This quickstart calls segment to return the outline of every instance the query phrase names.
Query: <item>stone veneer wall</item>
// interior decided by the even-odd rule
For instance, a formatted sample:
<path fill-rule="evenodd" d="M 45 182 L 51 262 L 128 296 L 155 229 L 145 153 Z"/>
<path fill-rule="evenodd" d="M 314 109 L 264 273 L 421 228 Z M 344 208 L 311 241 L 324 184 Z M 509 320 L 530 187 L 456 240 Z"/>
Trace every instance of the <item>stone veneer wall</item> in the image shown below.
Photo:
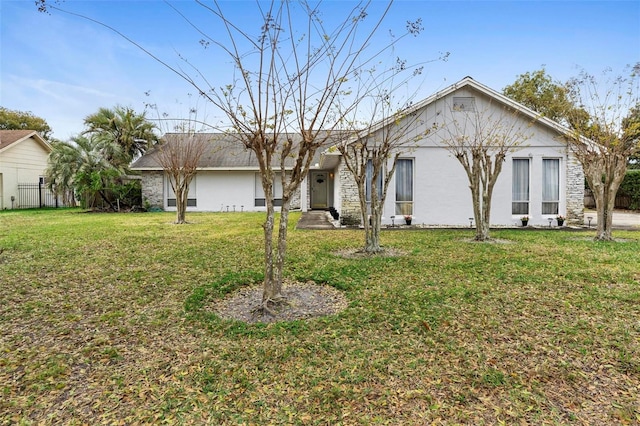
<path fill-rule="evenodd" d="M 339 166 L 337 175 L 340 182 L 341 211 L 340 213 L 341 223 L 347 225 L 359 225 L 362 219 L 357 185 L 351 173 L 342 160 Z"/>
<path fill-rule="evenodd" d="M 566 206 L 567 222 L 570 224 L 582 225 L 584 220 L 584 172 L 582 166 L 570 149 L 567 158 L 566 183 Z"/>
<path fill-rule="evenodd" d="M 303 183 L 304 184 L 306 185 L 306 205 L 309 211 L 310 209 L 311 211 L 311 172 L 309 171 L 307 175 L 307 177 Z"/>
<path fill-rule="evenodd" d="M 164 186 L 163 171 L 143 171 L 141 183 L 142 191 L 142 197 L 143 205 L 149 204 L 151 207 L 164 208 Z"/>
<path fill-rule="evenodd" d="M 293 194 L 292 194 L 290 206 L 290 210 L 300 210 L 301 208 L 301 190 L 300 185 Z"/>

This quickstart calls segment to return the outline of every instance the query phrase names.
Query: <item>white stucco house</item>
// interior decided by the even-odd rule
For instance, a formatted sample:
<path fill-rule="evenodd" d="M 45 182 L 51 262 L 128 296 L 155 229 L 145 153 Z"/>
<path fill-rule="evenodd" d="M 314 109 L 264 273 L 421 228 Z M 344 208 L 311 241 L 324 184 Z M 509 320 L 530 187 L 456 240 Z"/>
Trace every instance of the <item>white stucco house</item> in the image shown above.
<path fill-rule="evenodd" d="M 36 185 L 43 180 L 44 173 L 47 166 L 48 157 L 52 150 L 51 145 L 34 130 L 0 130 L 0 209 L 6 209 L 26 207 L 38 207 L 38 202 L 34 205 L 19 192 L 19 185 Z"/>
<path fill-rule="evenodd" d="M 441 132 L 448 118 L 462 107 L 514 111 L 513 120 L 519 120 L 530 136 L 524 144 L 508 154 L 495 187 L 492 203 L 491 224 L 498 226 L 518 225 L 522 216 L 528 216 L 530 225 L 546 225 L 558 215 L 566 216 L 569 222 L 582 220 L 584 181 L 582 169 L 562 137 L 569 130 L 468 77 L 412 106 L 411 113 L 422 116 L 408 137 L 425 134 L 401 155 L 396 172 L 389 186 L 383 214 L 383 224 L 400 223 L 398 215 L 413 214 L 413 223 L 438 226 L 468 226 L 473 213 L 469 184 L 463 167 L 442 142 Z M 264 200 L 255 156 L 228 138 L 218 134 L 201 134 L 211 141 L 211 150 L 202 158 L 189 194 L 189 211 L 264 211 Z M 360 218 L 356 186 L 339 153 L 328 146 L 317 153 L 308 176 L 292 206 L 301 210 L 336 208 L 342 217 Z M 175 201 L 168 181 L 154 156 L 155 150 L 151 150 L 131 166 L 142 173 L 143 200 L 169 211 L 175 208 Z M 169 134 L 164 139 L 180 140 L 180 134 Z M 440 131 L 425 133 L 425 128 L 435 126 Z"/>

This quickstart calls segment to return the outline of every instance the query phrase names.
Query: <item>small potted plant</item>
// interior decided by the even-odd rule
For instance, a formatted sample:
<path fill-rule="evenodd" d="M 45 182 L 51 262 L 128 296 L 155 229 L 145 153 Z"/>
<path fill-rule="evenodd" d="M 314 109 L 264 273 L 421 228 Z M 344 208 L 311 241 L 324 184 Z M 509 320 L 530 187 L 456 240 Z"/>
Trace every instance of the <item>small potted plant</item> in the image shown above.
<path fill-rule="evenodd" d="M 412 215 L 404 215 L 404 217 L 406 225 L 411 225 L 412 221 Z"/>
<path fill-rule="evenodd" d="M 527 226 L 528 225 L 529 217 L 527 216 L 522 216 L 520 219 L 523 227 Z"/>
<path fill-rule="evenodd" d="M 559 214 L 556 218 L 558 226 L 560 227 L 563 226 L 564 222 L 567 219 L 564 216 L 560 215 Z"/>

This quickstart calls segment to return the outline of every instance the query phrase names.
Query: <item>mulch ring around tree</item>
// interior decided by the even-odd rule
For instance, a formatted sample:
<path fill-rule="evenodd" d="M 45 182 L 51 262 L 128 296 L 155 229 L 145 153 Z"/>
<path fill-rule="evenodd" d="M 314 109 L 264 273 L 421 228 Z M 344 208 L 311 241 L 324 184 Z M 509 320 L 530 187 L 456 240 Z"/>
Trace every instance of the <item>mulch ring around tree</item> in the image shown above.
<path fill-rule="evenodd" d="M 325 285 L 319 285 L 311 281 L 305 283 L 285 280 L 282 292 L 286 300 L 274 306 L 269 304 L 270 313 L 260 311 L 256 308 L 261 306 L 263 290 L 262 285 L 242 288 L 226 297 L 213 303 L 210 308 L 223 319 L 231 319 L 251 323 L 269 323 L 307 319 L 331 315 L 341 312 L 348 306 L 348 301 L 342 292 L 332 287 Z"/>
<path fill-rule="evenodd" d="M 344 249 L 338 250 L 333 252 L 333 254 L 339 257 L 350 259 L 358 259 L 378 257 L 399 257 L 407 255 L 406 251 L 395 248 L 383 248 L 383 251 L 378 253 L 372 253 L 366 252 L 362 248 L 358 249 Z"/>

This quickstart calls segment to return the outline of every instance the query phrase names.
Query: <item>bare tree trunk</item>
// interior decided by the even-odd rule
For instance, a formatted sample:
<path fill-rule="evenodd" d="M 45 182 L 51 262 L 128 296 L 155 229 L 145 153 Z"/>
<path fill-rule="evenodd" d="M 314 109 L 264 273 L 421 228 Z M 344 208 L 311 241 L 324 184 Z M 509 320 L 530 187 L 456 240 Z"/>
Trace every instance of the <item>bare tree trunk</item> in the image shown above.
<path fill-rule="evenodd" d="M 262 300 L 264 305 L 270 300 L 277 296 L 279 290 L 274 281 L 274 269 L 273 246 L 273 233 L 275 225 L 275 213 L 273 204 L 267 196 L 267 212 L 265 221 L 263 225 L 264 232 L 265 268 L 263 292 Z"/>
<path fill-rule="evenodd" d="M 266 219 L 263 225 L 265 241 L 265 270 L 262 303 L 261 309 L 269 312 L 268 303 L 275 302 L 281 299 L 282 285 L 282 269 L 284 258 L 280 261 L 274 258 L 274 243 L 275 217 L 275 210 L 273 192 L 274 173 L 270 170 L 261 174 L 262 185 L 265 196 L 266 206 Z M 282 216 L 280 222 L 282 225 Z"/>
<path fill-rule="evenodd" d="M 366 201 L 365 188 L 365 183 L 363 179 L 359 179 L 357 183 L 358 184 L 359 200 L 363 226 L 365 231 L 365 243 L 362 250 L 367 253 L 378 253 L 383 251 L 379 243 L 381 216 L 379 209 L 377 207 L 378 202 L 374 202 L 374 195 L 371 196 L 371 214 L 367 214 L 368 206 Z"/>
<path fill-rule="evenodd" d="M 273 294 L 272 299 L 282 299 L 282 288 L 284 264 L 286 256 L 287 244 L 288 221 L 291 201 L 290 196 L 283 195 L 283 198 L 280 217 L 278 233 L 278 241 L 276 259 L 276 263 L 274 273 Z"/>
<path fill-rule="evenodd" d="M 613 191 L 613 197 L 611 189 L 607 188 L 607 189 L 603 197 L 603 208 L 598 210 L 597 228 L 595 240 L 602 241 L 613 241 L 612 230 L 612 225 L 613 211 L 615 204 L 615 191 Z"/>
<path fill-rule="evenodd" d="M 474 215 L 476 223 L 476 234 L 473 240 L 480 241 L 485 241 L 489 239 L 489 225 L 485 213 L 486 203 L 481 195 L 480 185 L 478 180 L 474 180 L 471 187 L 473 203 Z"/>
<path fill-rule="evenodd" d="M 470 183 L 469 187 L 472 195 L 472 201 L 476 226 L 476 233 L 474 239 L 476 241 L 486 241 L 490 240 L 490 222 L 489 224 L 490 203 L 491 199 L 487 197 L 487 193 L 483 187 L 482 183 L 484 182 L 482 175 L 483 170 L 481 166 L 480 156 L 473 152 L 470 165 L 467 156 L 457 156 L 458 160 L 463 166 L 467 174 Z"/>
<path fill-rule="evenodd" d="M 370 222 L 366 224 L 366 234 L 364 251 L 367 253 L 379 253 L 383 251 L 382 247 L 380 245 L 381 212 L 377 200 L 375 202 L 372 195 Z"/>
<path fill-rule="evenodd" d="M 613 211 L 615 207 L 615 198 L 619 187 L 624 177 L 624 172 L 626 168 L 626 161 L 622 161 L 614 165 L 600 165 L 593 162 L 585 172 L 589 185 L 592 190 L 596 204 L 597 221 L 596 234 L 594 238 L 597 241 L 614 241 L 612 233 L 612 227 Z M 607 170 L 603 177 L 602 171 L 605 167 Z"/>
<path fill-rule="evenodd" d="M 112 211 L 117 211 L 116 207 L 111 203 L 106 195 L 103 190 L 99 190 L 98 192 L 104 202 L 108 204 Z"/>
<path fill-rule="evenodd" d="M 186 209 L 188 194 L 188 189 L 186 190 L 180 185 L 176 185 L 176 191 L 174 191 L 176 196 L 176 219 L 175 224 L 186 224 Z"/>

